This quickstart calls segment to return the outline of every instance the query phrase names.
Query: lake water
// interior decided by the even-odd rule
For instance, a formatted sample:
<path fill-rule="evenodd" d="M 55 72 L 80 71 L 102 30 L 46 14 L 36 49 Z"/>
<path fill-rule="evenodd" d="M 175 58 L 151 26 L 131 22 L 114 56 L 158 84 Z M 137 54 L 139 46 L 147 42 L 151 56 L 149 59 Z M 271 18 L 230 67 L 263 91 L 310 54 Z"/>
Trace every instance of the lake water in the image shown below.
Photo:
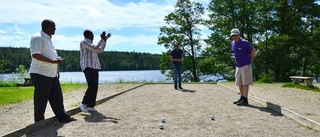
<path fill-rule="evenodd" d="M 160 70 L 139 70 L 137 71 L 99 71 L 99 82 L 100 84 L 107 83 L 130 82 L 174 82 L 171 80 L 166 80 L 165 74 L 161 74 Z M 86 83 L 86 80 L 83 72 L 60 72 L 60 81 L 63 83 Z M 225 80 L 218 79 L 218 77 L 214 76 L 204 76 L 200 77 L 201 81 L 199 82 L 210 81 L 215 81 L 224 82 Z M 0 80 L 7 81 L 12 81 L 7 79 L 13 79 L 13 74 L 0 74 Z M 14 81 L 18 81 L 18 83 L 24 83 L 23 79 L 18 77 L 14 77 Z"/>
<path fill-rule="evenodd" d="M 167 80 L 164 74 L 161 74 L 160 70 L 140 70 L 138 71 L 99 71 L 99 83 L 107 83 L 126 82 L 172 82 Z M 60 80 L 61 82 L 76 83 L 80 82 L 81 83 L 86 83 L 86 80 L 83 72 L 60 72 Z M 8 78 L 12 77 L 12 74 L 0 74 L 0 77 L 4 80 L 8 79 Z"/>
<path fill-rule="evenodd" d="M 139 71 L 99 71 L 99 83 L 105 83 L 124 82 L 168 82 L 164 74 L 161 74 L 160 70 L 141 70 Z M 63 82 L 78 82 L 85 83 L 86 81 L 85 77 L 83 72 L 60 72 L 60 81 Z"/>

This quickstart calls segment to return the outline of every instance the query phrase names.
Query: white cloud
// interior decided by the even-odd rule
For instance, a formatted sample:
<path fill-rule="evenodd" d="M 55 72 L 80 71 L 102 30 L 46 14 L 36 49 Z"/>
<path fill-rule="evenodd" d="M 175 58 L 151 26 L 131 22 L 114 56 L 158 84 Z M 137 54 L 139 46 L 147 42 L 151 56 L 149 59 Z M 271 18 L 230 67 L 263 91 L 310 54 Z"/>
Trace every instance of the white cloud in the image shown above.
<path fill-rule="evenodd" d="M 89 13 L 87 14 L 91 17 L 102 17 L 103 15 L 100 11 L 96 9 L 91 7 L 84 6 L 80 5 L 82 6 L 76 6 L 76 8 L 79 8 L 77 9 L 84 11 L 82 12 Z"/>
<path fill-rule="evenodd" d="M 25 35 L 5 35 L 0 37 L 0 47 L 29 47 L 29 43 L 31 36 Z"/>
<path fill-rule="evenodd" d="M 57 49 L 74 50 L 79 50 L 79 43 L 83 38 L 82 33 L 72 31 L 67 34 L 62 31 L 66 28 L 71 28 L 80 30 L 89 29 L 95 32 L 99 32 L 102 30 L 118 30 L 122 32 L 126 31 L 127 28 L 134 28 L 137 30 L 146 30 L 154 34 L 148 35 L 138 31 L 137 34 L 129 37 L 124 33 L 113 35 L 108 42 L 106 50 L 126 50 L 131 51 L 135 49 L 142 51 L 153 53 L 160 53 L 166 49 L 162 46 L 157 45 L 157 36 L 159 29 L 159 27 L 165 25 L 164 16 L 174 11 L 174 5 L 176 4 L 176 0 L 144 0 L 135 3 L 131 2 L 128 3 L 114 4 L 106 0 L 94 0 L 90 1 L 86 0 L 57 0 L 53 1 L 35 0 L 16 0 L 12 1 L 8 1 L 2 1 L 0 11 L 0 46 L 29 47 L 30 37 L 35 31 L 30 32 L 26 28 L 22 28 L 21 25 L 35 26 L 36 32 L 40 30 L 40 24 L 43 19 L 51 19 L 56 22 L 58 32 L 60 33 L 53 36 L 53 41 Z M 197 0 L 202 3 L 208 4 L 210 0 Z M 95 42 L 98 42 L 98 37 L 95 37 Z"/>
<path fill-rule="evenodd" d="M 5 34 L 6 32 L 5 31 L 0 29 L 0 34 Z"/>
<path fill-rule="evenodd" d="M 160 54 L 166 50 L 163 46 L 157 45 L 156 41 L 157 43 L 158 36 L 151 36 L 139 35 L 132 37 L 127 37 L 121 36 L 117 35 L 119 36 L 113 36 L 108 40 L 108 44 L 107 45 L 106 50 L 116 50 L 118 51 L 122 49 L 126 49 L 128 51 L 135 51 L 152 53 L 156 54 Z"/>
<path fill-rule="evenodd" d="M 14 33 L 20 35 L 25 35 L 25 31 L 22 29 L 16 24 L 15 23 L 14 29 Z"/>
<path fill-rule="evenodd" d="M 152 36 L 138 35 L 133 37 L 129 37 L 118 35 L 111 35 L 113 36 L 109 39 L 108 39 L 105 51 L 127 51 L 146 52 L 155 54 L 159 54 L 166 50 L 163 46 L 159 46 L 155 41 L 157 41 L 157 36 Z M 71 50 L 79 50 L 80 48 L 80 43 L 83 39 L 83 35 L 77 35 L 66 37 L 62 35 L 54 35 L 52 40 L 56 48 L 56 49 Z M 92 43 L 97 44 L 100 39 L 95 37 L 94 41 Z"/>
<path fill-rule="evenodd" d="M 140 46 L 151 45 L 155 45 L 157 44 L 153 42 L 156 41 L 157 41 L 157 36 L 152 36 L 138 35 L 133 37 L 129 37 L 121 36 L 117 35 L 119 36 L 112 36 L 109 40 L 109 42 L 112 42 L 112 44 L 119 45 L 125 44 L 126 45 Z"/>
<path fill-rule="evenodd" d="M 116 36 L 108 40 L 107 49 L 108 50 L 118 50 L 125 49 L 129 51 L 137 51 L 155 53 L 162 53 L 166 49 L 162 46 L 157 45 L 156 41 L 158 36 L 151 36 L 137 35 L 139 36 L 130 37 Z"/>
<path fill-rule="evenodd" d="M 103 28 L 112 29 L 116 28 L 119 29 L 132 26 L 137 27 L 156 27 L 164 24 L 163 17 L 167 14 L 173 10 L 173 5 L 162 4 L 158 5 L 150 2 L 128 3 L 124 5 L 120 6 L 115 5 L 105 0 L 100 0 L 90 1 L 86 0 L 52 1 L 17 0 L 13 1 L 3 1 L 1 5 L 0 14 L 0 22 L 11 23 L 39 23 L 46 18 L 50 18 L 56 22 L 59 27 L 80 27 L 78 28 L 90 27 L 94 30 Z"/>
<path fill-rule="evenodd" d="M 25 45 L 29 45 L 29 42 L 31 34 L 27 32 L 26 28 L 22 28 L 18 27 L 26 24 L 31 25 L 35 24 L 40 31 L 40 24 L 42 20 L 50 18 L 56 23 L 58 31 L 62 30 L 69 27 L 83 29 L 81 30 L 88 29 L 95 31 L 115 29 L 120 30 L 128 27 L 141 29 L 151 31 L 158 31 L 159 26 L 165 25 L 163 20 L 164 16 L 173 11 L 173 5 L 165 3 L 152 3 L 147 1 L 143 1 L 136 3 L 131 2 L 120 5 L 122 6 L 113 4 L 105 0 L 96 0 L 92 1 L 84 0 L 67 0 L 69 1 L 61 0 L 52 1 L 34 0 L 15 0 L 13 1 L 2 1 L 0 11 L 0 34 L 5 34 L 6 32 L 10 32 L 10 34 L 6 34 L 5 39 L 1 38 L 0 46 L 9 45 L 18 46 Z M 79 41 L 83 39 L 83 35 L 73 36 L 66 36 L 66 34 L 59 34 L 54 36 L 54 42 L 57 48 L 70 49 L 78 49 Z M 156 45 L 156 36 L 151 37 L 142 35 L 131 37 L 126 37 L 124 33 L 121 37 L 119 33 L 119 38 L 124 38 L 120 41 L 125 41 L 127 45 L 151 45 L 145 43 L 148 42 Z M 25 40 L 22 41 L 17 41 L 17 37 Z M 111 38 L 117 38 L 115 35 Z M 118 44 L 114 44 L 115 47 Z M 126 44 L 122 42 L 121 44 Z"/>
<path fill-rule="evenodd" d="M 67 37 L 63 35 L 54 35 L 52 38 L 52 40 L 56 49 L 71 50 L 80 50 L 80 42 L 83 38 L 83 37 L 79 35 L 80 36 L 71 36 Z"/>

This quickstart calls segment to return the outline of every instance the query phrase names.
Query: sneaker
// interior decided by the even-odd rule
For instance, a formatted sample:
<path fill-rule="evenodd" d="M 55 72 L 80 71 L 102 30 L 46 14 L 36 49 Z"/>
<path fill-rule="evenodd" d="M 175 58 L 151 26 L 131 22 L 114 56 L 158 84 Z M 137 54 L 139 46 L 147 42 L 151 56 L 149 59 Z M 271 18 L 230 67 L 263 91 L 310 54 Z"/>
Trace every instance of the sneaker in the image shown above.
<path fill-rule="evenodd" d="M 184 89 L 181 87 L 179 87 L 179 89 Z"/>
<path fill-rule="evenodd" d="M 80 103 L 79 105 L 79 109 L 80 108 L 82 112 L 88 112 L 87 107 L 85 104 Z"/>
<path fill-rule="evenodd" d="M 87 110 L 89 112 L 97 112 L 97 110 L 96 109 L 92 107 L 88 107 Z"/>

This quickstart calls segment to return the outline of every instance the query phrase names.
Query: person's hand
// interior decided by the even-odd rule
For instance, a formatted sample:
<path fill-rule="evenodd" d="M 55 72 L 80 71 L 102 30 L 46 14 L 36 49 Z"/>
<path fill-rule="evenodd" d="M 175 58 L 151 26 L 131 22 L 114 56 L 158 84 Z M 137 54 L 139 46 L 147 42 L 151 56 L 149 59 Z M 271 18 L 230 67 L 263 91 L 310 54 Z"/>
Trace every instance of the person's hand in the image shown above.
<path fill-rule="evenodd" d="M 64 61 L 64 58 L 57 58 L 57 59 L 52 61 L 52 63 L 57 63 L 58 64 Z"/>
<path fill-rule="evenodd" d="M 102 39 L 105 41 L 106 41 L 106 32 L 104 31 L 100 34 L 101 38 Z"/>
<path fill-rule="evenodd" d="M 111 33 L 108 33 L 105 37 L 105 41 L 107 41 L 107 39 L 111 37 Z"/>
<path fill-rule="evenodd" d="M 107 37 L 107 40 L 110 36 L 111 38 L 111 33 L 108 33 L 106 37 Z"/>

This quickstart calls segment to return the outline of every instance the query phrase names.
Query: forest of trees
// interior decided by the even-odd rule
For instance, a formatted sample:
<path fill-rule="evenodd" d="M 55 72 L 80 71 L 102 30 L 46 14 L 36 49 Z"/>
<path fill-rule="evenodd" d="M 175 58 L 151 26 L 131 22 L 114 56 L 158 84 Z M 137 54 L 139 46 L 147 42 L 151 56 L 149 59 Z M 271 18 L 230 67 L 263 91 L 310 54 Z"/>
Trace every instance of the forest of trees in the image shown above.
<path fill-rule="evenodd" d="M 222 75 L 224 79 L 228 79 L 233 80 L 235 67 L 230 46 L 230 30 L 234 28 L 239 28 L 241 32 L 241 37 L 247 39 L 257 51 L 256 57 L 253 61 L 256 67 L 253 71 L 254 78 L 257 80 L 264 79 L 269 79 L 276 82 L 283 82 L 290 81 L 289 76 L 294 75 L 319 77 L 320 71 L 320 42 L 318 39 L 320 36 L 320 0 L 211 0 L 207 7 L 198 2 L 187 0 L 177 0 L 174 11 L 164 17 L 166 25 L 160 28 L 160 34 L 158 38 L 158 44 L 162 45 L 169 50 L 161 55 L 161 73 L 169 72 L 168 77 L 172 76 L 170 62 L 168 59 L 173 41 L 179 41 L 182 49 L 185 53 L 185 59 L 183 65 L 183 81 L 199 81 L 199 77 L 205 75 Z M 203 39 L 201 29 L 207 27 L 211 32 L 208 38 Z"/>
<path fill-rule="evenodd" d="M 100 60 L 101 66 L 101 71 L 126 70 L 160 70 L 160 55 L 154 54 L 145 53 L 129 52 L 106 51 L 98 55 Z M 29 48 L 22 48 L 4 47 L 0 47 L 0 73 L 8 73 L 15 72 L 16 68 L 17 68 L 21 65 L 25 66 L 26 70 L 30 68 L 31 59 L 30 52 Z M 81 71 L 79 62 L 80 56 L 80 51 L 57 50 L 59 56 L 60 56 L 66 60 L 63 63 L 59 64 L 59 71 L 64 72 Z"/>

